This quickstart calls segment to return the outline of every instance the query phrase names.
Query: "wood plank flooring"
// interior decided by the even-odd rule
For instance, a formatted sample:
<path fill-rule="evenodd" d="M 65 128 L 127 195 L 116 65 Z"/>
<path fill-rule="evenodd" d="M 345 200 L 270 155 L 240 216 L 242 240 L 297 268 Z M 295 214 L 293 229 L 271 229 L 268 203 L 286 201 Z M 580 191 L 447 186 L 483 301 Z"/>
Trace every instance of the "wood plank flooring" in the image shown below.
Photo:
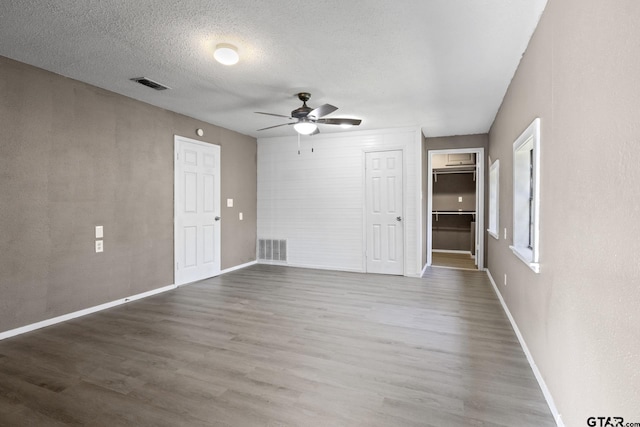
<path fill-rule="evenodd" d="M 434 266 L 455 268 L 477 270 L 474 258 L 472 258 L 471 254 L 463 253 L 452 253 L 440 252 L 432 251 L 432 265 Z"/>
<path fill-rule="evenodd" d="M 423 279 L 258 265 L 0 342 L 0 425 L 5 426 L 331 426 L 551 426 L 555 425 L 520 346 L 483 272 L 431 268 Z"/>

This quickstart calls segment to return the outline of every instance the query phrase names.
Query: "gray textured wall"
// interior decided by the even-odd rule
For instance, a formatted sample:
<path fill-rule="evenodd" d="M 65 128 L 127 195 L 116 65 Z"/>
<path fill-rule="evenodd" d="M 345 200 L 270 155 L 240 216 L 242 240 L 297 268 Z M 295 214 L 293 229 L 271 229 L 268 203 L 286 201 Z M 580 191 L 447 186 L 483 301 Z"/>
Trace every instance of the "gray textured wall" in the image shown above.
<path fill-rule="evenodd" d="M 0 247 L 0 332 L 171 284 L 173 280 L 173 137 L 177 134 L 221 145 L 221 196 L 235 198 L 234 208 L 222 208 L 222 269 L 255 260 L 256 216 L 256 139 L 245 136 L 20 63 L 0 57 Z M 94 253 L 94 228 L 97 224 L 105 227 L 105 253 Z M 197 138 L 195 128 L 204 128 L 205 137 Z M 238 210 L 244 213 L 244 221 L 238 222 Z"/>
<path fill-rule="evenodd" d="M 623 416 L 626 422 L 638 422 L 640 417 L 640 269 L 637 257 L 640 252 L 640 200 L 638 196 L 640 189 L 640 78 L 640 2 L 633 0 L 606 2 L 595 0 L 550 0 L 545 12 L 514 77 L 490 132 L 490 153 L 493 159 L 500 159 L 500 241 L 489 237 L 489 268 L 516 321 L 567 426 L 584 426 L 589 416 Z M 541 118 L 541 158 L 540 273 L 536 275 L 510 251 L 512 227 L 512 143 L 536 116 Z M 507 286 L 502 285 L 504 273 L 509 277 Z M 504 227 L 509 234 L 506 240 L 501 237 Z"/>

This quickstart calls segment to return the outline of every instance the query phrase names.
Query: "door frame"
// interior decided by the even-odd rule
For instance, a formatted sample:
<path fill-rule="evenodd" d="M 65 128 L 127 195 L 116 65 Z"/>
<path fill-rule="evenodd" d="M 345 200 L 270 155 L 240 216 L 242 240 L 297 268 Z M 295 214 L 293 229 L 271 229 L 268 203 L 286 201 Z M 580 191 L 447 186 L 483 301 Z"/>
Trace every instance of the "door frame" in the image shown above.
<path fill-rule="evenodd" d="M 177 287 L 189 283 L 179 283 L 178 279 L 179 275 L 178 268 L 178 238 L 177 240 L 178 230 L 177 216 L 178 208 L 178 199 L 177 195 L 179 191 L 178 168 L 179 165 L 177 161 L 179 153 L 180 143 L 185 142 L 206 147 L 217 147 L 221 151 L 220 146 L 178 135 L 174 135 L 174 152 L 173 156 L 174 164 L 174 192 L 173 197 L 174 213 L 173 217 L 174 227 L 173 239 L 174 243 L 173 259 L 174 283 Z M 215 250 L 219 258 L 217 261 L 217 271 L 212 277 L 220 274 L 221 270 L 221 233 L 222 225 L 220 222 L 220 232 L 213 242 L 216 246 Z M 217 191 L 218 205 L 221 210 L 221 187 L 220 183 L 221 179 L 218 179 L 214 187 Z M 220 174 L 221 160 L 218 155 L 218 169 Z"/>
<path fill-rule="evenodd" d="M 367 209 L 366 154 L 373 153 L 394 151 L 398 151 L 402 152 L 402 174 L 403 178 L 402 189 L 402 211 L 403 222 L 402 226 L 403 250 L 403 267 L 402 276 L 406 276 L 407 266 L 407 228 L 406 223 L 407 201 L 407 159 L 405 146 L 390 146 L 382 148 L 368 148 L 362 150 L 362 185 L 363 197 L 362 201 L 363 245 L 363 250 L 362 271 L 368 274 L 367 267 L 367 255 L 366 253 L 368 240 L 367 235 Z"/>
<path fill-rule="evenodd" d="M 432 210 L 433 194 L 433 173 L 432 156 L 435 154 L 450 154 L 473 153 L 476 155 L 476 167 L 478 172 L 476 178 L 476 208 L 476 262 L 478 270 L 484 270 L 484 241 L 485 229 L 484 231 L 485 188 L 484 184 L 485 178 L 485 171 L 484 148 L 478 148 L 449 149 L 433 150 L 429 150 L 428 154 L 427 195 L 427 221 L 426 266 L 431 266 L 432 262 L 433 208 Z"/>

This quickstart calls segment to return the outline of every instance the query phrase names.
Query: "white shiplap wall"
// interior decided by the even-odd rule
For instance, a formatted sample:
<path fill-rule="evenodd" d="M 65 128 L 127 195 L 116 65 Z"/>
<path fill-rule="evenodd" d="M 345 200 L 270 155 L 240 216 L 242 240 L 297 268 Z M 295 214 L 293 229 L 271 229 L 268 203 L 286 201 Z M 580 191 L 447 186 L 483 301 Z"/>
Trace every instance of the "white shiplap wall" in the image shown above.
<path fill-rule="evenodd" d="M 372 131 L 356 131 L 301 137 L 301 154 L 298 155 L 298 136 L 258 139 L 258 238 L 288 239 L 288 265 L 294 266 L 362 272 L 366 271 L 364 223 L 364 162 L 365 152 L 403 149 L 404 176 L 405 275 L 418 276 L 421 270 L 421 169 L 421 134 L 418 128 Z M 311 153 L 311 143 L 315 149 Z"/>

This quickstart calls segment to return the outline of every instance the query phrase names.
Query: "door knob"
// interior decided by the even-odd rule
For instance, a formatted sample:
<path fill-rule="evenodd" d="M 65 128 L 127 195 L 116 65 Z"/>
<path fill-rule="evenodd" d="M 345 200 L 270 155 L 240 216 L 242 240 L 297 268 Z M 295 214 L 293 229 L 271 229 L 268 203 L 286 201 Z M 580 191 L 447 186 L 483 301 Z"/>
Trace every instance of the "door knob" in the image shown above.
<path fill-rule="evenodd" d="M 399 216 L 395 219 L 398 221 L 402 221 L 402 217 L 400 216 Z"/>
<path fill-rule="evenodd" d="M 216 220 L 214 221 L 220 221 L 221 218 L 218 216 L 217 215 L 214 219 Z"/>

